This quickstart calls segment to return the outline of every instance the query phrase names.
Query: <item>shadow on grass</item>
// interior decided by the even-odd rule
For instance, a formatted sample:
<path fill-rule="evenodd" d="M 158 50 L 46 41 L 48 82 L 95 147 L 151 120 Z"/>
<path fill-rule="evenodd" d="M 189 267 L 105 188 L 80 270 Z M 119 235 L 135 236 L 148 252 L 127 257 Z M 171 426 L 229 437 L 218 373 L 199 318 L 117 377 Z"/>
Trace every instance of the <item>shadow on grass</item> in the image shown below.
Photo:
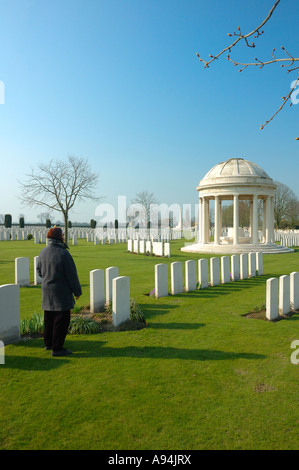
<path fill-rule="evenodd" d="M 199 323 L 153 323 L 149 322 L 148 328 L 161 329 L 170 329 L 189 330 L 198 329 L 205 326 L 205 324 Z"/>
<path fill-rule="evenodd" d="M 75 360 L 82 359 L 97 358 L 100 360 L 104 358 L 131 358 L 169 360 L 194 360 L 202 362 L 207 361 L 216 361 L 246 359 L 247 360 L 257 360 L 266 359 L 265 355 L 254 353 L 236 352 L 202 349 L 195 349 L 154 346 L 137 347 L 129 346 L 116 348 L 103 346 L 105 343 L 101 341 L 78 341 L 74 339 L 69 342 L 74 353 L 72 356 L 64 357 L 51 357 L 47 358 L 43 357 L 21 356 L 8 355 L 6 358 L 4 368 L 32 371 L 45 371 L 55 369 Z M 30 347 L 28 342 L 25 347 Z M 45 350 L 41 354 L 45 355 Z M 50 351 L 46 351 L 50 354 Z"/>
<path fill-rule="evenodd" d="M 258 276 L 242 280 L 234 281 L 229 282 L 224 284 L 220 283 L 215 286 L 210 286 L 206 288 L 188 292 L 184 292 L 178 295 L 182 297 L 186 297 L 195 298 L 195 297 L 210 298 L 216 297 L 222 295 L 228 295 L 234 292 L 240 291 L 256 287 L 264 284 L 266 289 L 266 281 L 271 277 L 275 277 L 279 278 L 280 274 L 268 274 L 266 275 Z"/>
<path fill-rule="evenodd" d="M 59 361 L 55 361 L 56 358 L 50 357 L 48 358 L 40 357 L 18 356 L 10 355 L 6 355 L 5 360 L 5 364 L 1 366 L 5 369 L 17 369 L 27 371 L 47 371 L 51 370 L 56 369 L 69 362 L 66 358 L 59 358 Z"/>
<path fill-rule="evenodd" d="M 157 315 L 163 315 L 169 313 L 170 310 L 175 309 L 179 307 L 178 305 L 163 304 L 159 304 L 157 300 L 157 303 L 139 303 L 139 305 L 147 320 L 151 318 L 152 316 Z"/>

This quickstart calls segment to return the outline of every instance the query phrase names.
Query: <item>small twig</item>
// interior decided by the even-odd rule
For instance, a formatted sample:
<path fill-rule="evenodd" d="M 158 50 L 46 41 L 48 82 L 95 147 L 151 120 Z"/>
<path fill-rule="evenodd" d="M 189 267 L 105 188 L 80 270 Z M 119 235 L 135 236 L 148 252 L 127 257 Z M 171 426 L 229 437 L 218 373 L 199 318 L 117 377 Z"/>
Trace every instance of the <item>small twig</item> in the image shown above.
<path fill-rule="evenodd" d="M 260 129 L 263 129 L 269 122 L 273 120 L 273 119 L 282 109 L 285 105 L 290 99 L 293 92 L 299 83 L 299 75 L 298 77 L 295 81 L 293 87 L 292 87 L 290 92 L 285 96 L 282 97 L 283 101 L 282 105 L 278 108 L 278 110 L 274 113 L 270 119 L 265 122 L 266 123 L 262 125 L 261 124 Z M 291 101 L 290 106 L 292 106 L 292 102 Z M 294 139 L 297 140 L 299 140 L 299 138 Z"/>

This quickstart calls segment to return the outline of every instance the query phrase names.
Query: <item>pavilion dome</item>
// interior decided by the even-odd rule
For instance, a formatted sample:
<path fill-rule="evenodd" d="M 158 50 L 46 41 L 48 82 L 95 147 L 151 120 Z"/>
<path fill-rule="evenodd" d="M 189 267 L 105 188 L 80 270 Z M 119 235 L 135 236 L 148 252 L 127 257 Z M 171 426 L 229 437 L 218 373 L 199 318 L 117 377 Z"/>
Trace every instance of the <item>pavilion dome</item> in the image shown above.
<path fill-rule="evenodd" d="M 214 166 L 204 177 L 200 182 L 199 188 L 203 187 L 227 185 L 235 184 L 240 185 L 263 185 L 275 187 L 272 178 L 258 165 L 242 158 L 231 158 Z"/>

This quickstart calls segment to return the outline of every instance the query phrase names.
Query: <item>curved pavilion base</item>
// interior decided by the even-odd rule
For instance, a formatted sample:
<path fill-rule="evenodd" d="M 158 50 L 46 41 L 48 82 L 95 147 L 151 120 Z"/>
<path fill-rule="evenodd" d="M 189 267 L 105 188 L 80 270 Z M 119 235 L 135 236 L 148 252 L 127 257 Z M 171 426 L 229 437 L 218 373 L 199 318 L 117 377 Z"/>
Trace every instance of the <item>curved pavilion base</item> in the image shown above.
<path fill-rule="evenodd" d="M 290 248 L 279 245 L 273 244 L 260 244 L 256 245 L 248 244 L 240 244 L 236 245 L 230 244 L 216 245 L 212 243 L 206 244 L 190 244 L 185 246 L 181 248 L 181 251 L 192 253 L 204 253 L 227 254 L 258 252 L 262 252 L 264 254 L 280 254 L 294 252 L 295 250 Z"/>

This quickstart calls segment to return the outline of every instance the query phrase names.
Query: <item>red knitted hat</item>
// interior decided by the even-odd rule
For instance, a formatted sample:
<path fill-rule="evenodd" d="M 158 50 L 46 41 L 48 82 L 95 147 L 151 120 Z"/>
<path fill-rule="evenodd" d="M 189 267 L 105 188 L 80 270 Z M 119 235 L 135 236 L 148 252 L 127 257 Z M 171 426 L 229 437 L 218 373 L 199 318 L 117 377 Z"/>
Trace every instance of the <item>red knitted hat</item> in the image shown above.
<path fill-rule="evenodd" d="M 50 238 L 60 240 L 62 241 L 63 239 L 62 229 L 58 227 L 53 227 L 52 229 L 51 227 L 47 234 L 47 238 Z"/>

